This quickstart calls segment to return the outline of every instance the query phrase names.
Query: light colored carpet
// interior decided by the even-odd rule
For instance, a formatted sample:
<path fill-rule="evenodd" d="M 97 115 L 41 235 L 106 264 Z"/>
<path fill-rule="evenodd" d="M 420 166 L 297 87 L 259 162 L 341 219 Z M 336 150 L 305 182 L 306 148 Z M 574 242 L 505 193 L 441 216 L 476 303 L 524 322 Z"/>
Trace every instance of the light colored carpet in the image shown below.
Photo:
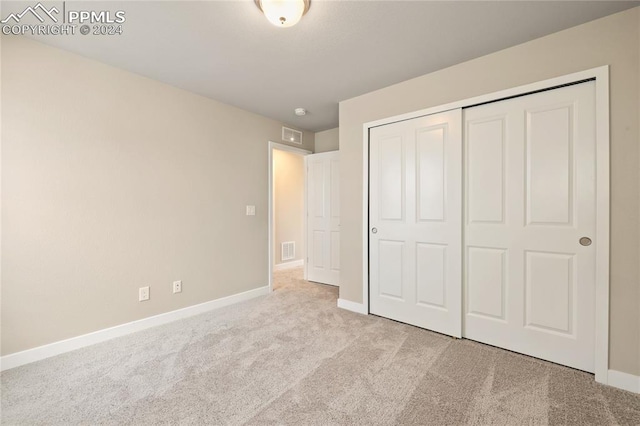
<path fill-rule="evenodd" d="M 374 316 L 363 316 L 336 308 L 337 288 L 303 282 L 300 269 L 276 273 L 276 291 L 268 296 L 141 332 L 5 372 L 0 376 L 3 424 L 236 424 L 315 424 L 500 425 L 523 424 L 615 424 L 640 425 L 640 396 L 596 384 L 591 375 L 474 342 L 454 339 Z"/>

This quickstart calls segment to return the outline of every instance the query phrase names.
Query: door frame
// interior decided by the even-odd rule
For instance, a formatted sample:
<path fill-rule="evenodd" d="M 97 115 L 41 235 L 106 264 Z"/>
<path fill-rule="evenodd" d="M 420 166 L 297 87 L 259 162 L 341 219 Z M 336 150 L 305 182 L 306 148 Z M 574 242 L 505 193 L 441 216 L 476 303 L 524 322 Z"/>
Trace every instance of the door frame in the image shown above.
<path fill-rule="evenodd" d="M 312 151 L 280 143 L 269 141 L 268 144 L 268 282 L 269 292 L 273 291 L 274 251 L 273 250 L 274 236 L 273 221 L 275 217 L 274 193 L 273 189 L 274 179 L 273 156 L 273 150 L 279 150 L 294 153 L 302 156 L 303 158 L 312 153 Z M 303 185 L 304 191 L 303 233 L 305 241 L 305 251 L 306 249 L 307 212 L 306 214 L 307 204 L 306 199 L 307 195 L 306 176 L 306 167 L 303 173 L 304 179 Z M 305 260 L 304 265 L 304 275 L 306 279 L 307 265 Z M 306 159 L 304 163 L 306 165 Z"/>
<path fill-rule="evenodd" d="M 363 179 L 362 230 L 362 269 L 363 281 L 362 312 L 368 314 L 369 310 L 369 132 L 371 128 L 455 109 L 476 106 L 484 103 L 493 102 L 590 80 L 595 80 L 596 138 L 596 232 L 595 244 L 596 254 L 595 298 L 595 380 L 600 383 L 608 384 L 609 352 L 609 304 L 610 294 L 609 271 L 610 235 L 610 169 L 609 94 L 609 65 L 595 68 L 524 85 L 421 110 L 369 122 L 363 124 Z"/>

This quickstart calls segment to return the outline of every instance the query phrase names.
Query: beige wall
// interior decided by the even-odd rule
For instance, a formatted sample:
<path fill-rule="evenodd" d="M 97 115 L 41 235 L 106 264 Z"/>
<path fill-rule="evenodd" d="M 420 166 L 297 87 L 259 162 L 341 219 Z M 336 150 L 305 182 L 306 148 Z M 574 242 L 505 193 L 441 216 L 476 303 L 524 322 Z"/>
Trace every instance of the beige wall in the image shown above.
<path fill-rule="evenodd" d="M 274 179 L 274 260 L 275 264 L 303 259 L 304 253 L 304 227 L 303 223 L 304 215 L 304 161 L 303 156 L 289 152 L 275 149 L 273 153 Z M 281 243 L 295 241 L 295 259 L 282 261 Z"/>
<path fill-rule="evenodd" d="M 438 105 L 608 64 L 611 72 L 611 265 L 610 368 L 633 374 L 640 374 L 640 341 L 639 204 L 639 106 L 640 96 L 639 35 L 640 7 L 595 21 L 364 95 L 340 103 L 341 201 L 341 278 L 340 297 L 355 302 L 362 302 L 362 181 L 363 123 L 374 120 Z"/>
<path fill-rule="evenodd" d="M 268 140 L 281 141 L 281 123 L 85 58 L 22 38 L 2 37 L 2 171 L 2 354 L 7 354 L 267 285 Z M 138 303 L 138 287 L 151 286 L 151 301 Z M 183 292 L 173 296 L 170 283 L 183 279 Z M 304 133 L 305 149 L 313 150 L 314 133 Z M 256 205 L 257 216 L 245 216 L 245 205 Z"/>
<path fill-rule="evenodd" d="M 331 151 L 339 150 L 339 128 L 335 128 L 315 133 L 315 153 L 319 153 Z"/>

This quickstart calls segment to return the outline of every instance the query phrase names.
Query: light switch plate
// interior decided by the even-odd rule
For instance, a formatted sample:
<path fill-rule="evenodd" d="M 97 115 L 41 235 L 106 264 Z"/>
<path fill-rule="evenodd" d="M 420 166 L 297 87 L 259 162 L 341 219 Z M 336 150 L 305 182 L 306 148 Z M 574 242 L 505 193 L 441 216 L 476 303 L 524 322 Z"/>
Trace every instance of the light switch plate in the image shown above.
<path fill-rule="evenodd" d="M 255 206 L 253 205 L 247 205 L 246 208 L 246 215 L 249 216 L 255 216 L 256 212 Z"/>

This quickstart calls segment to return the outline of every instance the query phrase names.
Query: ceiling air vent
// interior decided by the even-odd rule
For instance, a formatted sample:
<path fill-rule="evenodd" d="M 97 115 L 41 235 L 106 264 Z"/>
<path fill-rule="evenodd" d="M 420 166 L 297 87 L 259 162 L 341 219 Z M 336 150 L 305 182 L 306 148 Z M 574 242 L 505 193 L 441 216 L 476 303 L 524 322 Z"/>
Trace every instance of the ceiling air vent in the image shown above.
<path fill-rule="evenodd" d="M 282 126 L 282 137 L 283 141 L 286 141 L 290 143 L 300 144 L 301 146 L 302 142 L 302 132 L 286 127 Z"/>

